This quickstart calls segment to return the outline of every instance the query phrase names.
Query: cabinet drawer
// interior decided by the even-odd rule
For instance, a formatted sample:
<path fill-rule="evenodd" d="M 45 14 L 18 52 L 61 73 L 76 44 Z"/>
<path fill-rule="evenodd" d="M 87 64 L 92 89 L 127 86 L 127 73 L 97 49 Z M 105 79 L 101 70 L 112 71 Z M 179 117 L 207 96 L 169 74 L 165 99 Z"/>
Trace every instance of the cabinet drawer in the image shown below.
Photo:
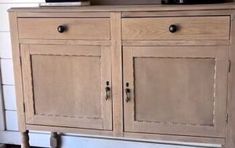
<path fill-rule="evenodd" d="M 230 16 L 216 16 L 214 17 L 176 17 L 154 18 L 124 18 L 122 22 L 122 36 L 123 40 L 182 40 L 214 40 L 212 39 L 221 40 L 229 40 L 230 20 Z M 170 30 L 171 27 L 171 32 Z"/>
<path fill-rule="evenodd" d="M 77 39 L 98 40 L 109 40 L 110 38 L 110 23 L 108 18 L 54 18 L 20 18 L 18 22 L 19 32 L 19 38 L 32 39 Z M 58 31 L 59 28 L 61 32 Z"/>

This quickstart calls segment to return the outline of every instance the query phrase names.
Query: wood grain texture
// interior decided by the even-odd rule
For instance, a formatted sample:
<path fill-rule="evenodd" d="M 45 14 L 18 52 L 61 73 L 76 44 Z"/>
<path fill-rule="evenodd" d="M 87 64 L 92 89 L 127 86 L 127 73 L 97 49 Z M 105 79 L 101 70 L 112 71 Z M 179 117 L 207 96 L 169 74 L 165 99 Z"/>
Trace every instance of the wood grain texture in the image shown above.
<path fill-rule="evenodd" d="M 20 56 L 20 52 L 18 36 L 17 21 L 17 14 L 13 12 L 12 12 L 10 13 L 9 14 L 10 23 L 11 33 L 12 51 L 13 55 L 14 67 L 14 74 L 16 90 L 17 102 L 17 111 L 18 117 L 19 129 L 22 133 L 23 132 L 26 130 L 25 124 L 25 120 L 24 103 L 23 88 L 22 73 Z"/>
<path fill-rule="evenodd" d="M 198 46 L 202 45 L 207 46 L 217 46 L 221 45 L 228 46 L 230 45 L 230 40 L 186 40 L 154 40 L 155 41 L 148 40 L 144 41 L 134 40 L 136 41 L 129 40 L 125 40 L 127 41 L 122 41 L 122 45 L 125 46 L 188 46 L 192 45 L 195 46 L 199 45 Z"/>
<path fill-rule="evenodd" d="M 26 8 L 11 9 L 12 19 L 12 29 L 16 68 L 17 72 L 21 72 L 20 57 L 22 61 L 24 83 L 22 83 L 22 75 L 17 75 L 17 90 L 21 91 L 17 96 L 24 94 L 26 106 L 27 125 L 24 116 L 20 116 L 21 129 L 26 129 L 77 133 L 96 136 L 126 137 L 139 138 L 147 140 L 159 139 L 192 142 L 212 142 L 218 144 L 225 144 L 227 84 L 229 66 L 228 49 L 231 44 L 230 39 L 230 14 L 235 8 L 234 3 L 226 4 L 178 6 L 161 6 L 157 5 L 139 6 L 96 6 L 73 8 Z M 56 34 L 54 22 L 64 23 L 64 21 L 69 23 L 75 21 L 86 23 L 94 27 L 81 26 L 84 30 L 79 30 L 79 27 L 74 27 L 73 32 L 59 36 Z M 168 30 L 169 25 L 178 22 L 182 24 L 181 36 L 172 35 L 161 30 Z M 125 85 L 127 81 L 131 90 L 131 101 L 125 104 Z M 45 30 L 40 31 L 26 28 L 28 24 L 41 24 L 41 19 Z M 105 87 L 109 81 L 112 99 L 105 100 Z M 128 27 L 133 32 L 125 31 L 124 22 L 130 20 L 137 20 Z M 24 101 L 22 95 L 18 103 L 18 112 L 24 114 L 22 106 Z M 19 34 L 19 39 L 16 25 L 17 15 L 20 23 L 19 28 L 24 28 Z M 99 36 L 96 31 L 106 32 Z M 71 118 L 71 117 L 83 117 L 78 119 Z M 58 18 L 61 13 L 64 18 Z M 184 33 L 184 24 L 187 28 Z M 80 20 L 93 20 L 89 22 Z M 94 30 L 97 25 L 99 30 Z M 84 34 L 76 34 L 80 31 Z M 176 11 L 176 15 L 171 15 Z M 21 89 L 24 84 L 24 90 Z"/>
<path fill-rule="evenodd" d="M 228 122 L 227 135 L 227 139 L 225 147 L 227 148 L 231 148 L 235 147 L 235 70 L 234 66 L 235 62 L 235 53 L 234 49 L 235 45 L 235 36 L 234 38 L 235 32 L 235 13 L 233 13 L 231 17 L 232 22 L 231 31 L 231 44 L 229 52 L 230 52 L 229 57 L 231 61 L 231 72 L 229 73 L 229 77 L 228 82 L 229 80 L 228 99 Z"/>
<path fill-rule="evenodd" d="M 123 19 L 122 24 L 122 39 L 125 40 L 182 40 L 229 40 L 230 25 L 230 21 L 229 16 L 225 17 L 175 17 L 153 18 L 127 18 Z M 177 30 L 175 33 L 171 33 L 168 28 L 172 25 L 177 25 Z"/>
<path fill-rule="evenodd" d="M 131 91 L 131 101 L 124 104 L 125 131 L 134 132 L 153 133 L 172 134 L 176 134 L 180 131 L 181 135 L 221 137 L 225 137 L 226 104 L 227 94 L 228 51 L 228 47 L 197 47 L 189 46 L 187 47 L 124 47 L 124 86 L 128 81 Z"/>
<path fill-rule="evenodd" d="M 136 57 L 133 62 L 134 64 L 135 99 L 135 120 L 141 122 L 156 122 L 178 124 L 185 124 L 199 126 L 213 126 L 214 114 L 213 116 L 214 106 L 214 91 L 215 63 L 215 59 L 211 58 L 207 58 L 203 59 L 199 58 L 157 58 L 148 58 Z"/>
<path fill-rule="evenodd" d="M 97 46 L 61 46 L 59 47 L 55 45 L 26 45 L 22 47 L 22 56 L 24 87 L 25 88 L 27 113 L 26 115 L 27 123 L 32 124 L 53 125 L 86 128 L 112 130 L 111 100 L 106 101 L 104 96 L 105 92 L 106 81 L 111 82 L 111 66 L 109 63 L 110 53 L 109 48 L 101 48 Z"/>
<path fill-rule="evenodd" d="M 100 45 L 107 46 L 111 46 L 111 42 L 109 40 L 105 41 L 107 40 L 58 40 L 60 41 L 56 40 L 50 39 L 52 40 L 36 39 L 37 40 L 33 39 L 19 39 L 19 42 L 22 44 L 40 44 L 45 45 L 49 44 L 60 45 L 96 45 L 96 46 Z"/>
<path fill-rule="evenodd" d="M 113 131 L 106 130 L 94 129 L 87 129 L 79 128 L 69 127 L 53 126 L 34 125 L 27 124 L 26 127 L 31 130 L 42 131 L 53 131 L 65 133 L 71 133 L 85 135 L 89 137 L 91 136 L 95 137 L 100 136 L 105 136 L 112 137 L 113 135 Z"/>
<path fill-rule="evenodd" d="M 139 11 L 135 12 L 131 11 L 125 11 L 122 13 L 122 17 L 124 18 L 128 18 L 145 17 L 180 17 L 185 16 L 183 17 L 196 16 L 230 16 L 232 10 L 226 9 L 224 10 L 202 10 L 198 11 L 196 10 L 174 11 Z"/>
<path fill-rule="evenodd" d="M 103 39 L 104 40 L 109 40 L 110 38 L 110 31 L 109 20 L 107 19 L 102 18 L 98 19 L 94 18 L 84 18 L 82 19 L 76 18 L 34 18 L 20 18 L 18 21 L 19 34 L 19 38 L 34 39 L 36 38 L 41 39 L 81 39 L 86 40 L 90 39 L 90 40 L 94 39 L 99 40 Z M 59 26 L 65 26 L 66 28 L 65 32 L 60 34 L 57 30 L 58 25 Z"/>
<path fill-rule="evenodd" d="M 113 113 L 114 123 L 113 121 L 114 129 L 114 135 L 117 136 L 123 136 L 123 112 L 122 103 L 123 105 L 122 98 L 122 89 L 123 91 L 122 84 L 122 53 L 121 34 L 121 13 L 111 13 L 111 31 L 112 41 L 111 39 L 112 45 L 111 51 L 112 55 L 112 67 L 113 95 L 113 102 L 114 100 L 113 109 Z"/>
<path fill-rule="evenodd" d="M 21 12 L 23 13 L 18 13 L 18 17 L 22 17 L 22 18 L 26 17 L 28 18 L 32 17 L 41 18 L 41 17 L 46 18 L 53 18 L 51 17 L 56 18 L 106 18 L 110 17 L 109 13 L 105 12 L 85 12 L 87 13 L 81 12 L 75 12 L 77 13 L 70 12 L 64 13 L 60 12 L 44 13 L 26 12 Z"/>
<path fill-rule="evenodd" d="M 155 134 L 141 133 L 125 132 L 124 135 L 125 137 L 132 138 L 141 139 L 150 140 L 154 139 L 163 140 L 166 142 L 175 141 L 179 141 L 187 143 L 187 142 L 191 143 L 200 143 L 196 146 L 199 146 L 201 144 L 214 144 L 218 146 L 201 146 L 206 148 L 208 147 L 213 148 L 217 147 L 220 148 L 222 147 L 218 145 L 222 145 L 225 144 L 225 139 L 219 138 L 215 138 L 201 137 L 185 136 L 179 135 L 177 136 L 171 135 Z"/>

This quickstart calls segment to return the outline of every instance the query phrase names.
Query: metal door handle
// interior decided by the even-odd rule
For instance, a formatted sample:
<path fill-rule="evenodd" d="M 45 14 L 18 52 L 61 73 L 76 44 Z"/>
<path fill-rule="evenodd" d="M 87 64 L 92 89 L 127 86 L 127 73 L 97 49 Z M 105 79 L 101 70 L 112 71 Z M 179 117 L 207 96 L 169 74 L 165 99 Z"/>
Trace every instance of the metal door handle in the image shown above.
<path fill-rule="evenodd" d="M 129 102 L 131 99 L 131 90 L 128 88 L 125 89 L 126 97 L 126 102 Z"/>
<path fill-rule="evenodd" d="M 105 98 L 107 101 L 110 97 L 111 99 L 111 89 L 109 85 L 110 85 L 109 82 L 109 81 L 106 82 L 105 93 Z"/>
<path fill-rule="evenodd" d="M 110 98 L 111 94 L 111 88 L 110 87 L 106 87 L 105 90 L 106 94 L 105 95 L 105 99 L 108 100 Z"/>

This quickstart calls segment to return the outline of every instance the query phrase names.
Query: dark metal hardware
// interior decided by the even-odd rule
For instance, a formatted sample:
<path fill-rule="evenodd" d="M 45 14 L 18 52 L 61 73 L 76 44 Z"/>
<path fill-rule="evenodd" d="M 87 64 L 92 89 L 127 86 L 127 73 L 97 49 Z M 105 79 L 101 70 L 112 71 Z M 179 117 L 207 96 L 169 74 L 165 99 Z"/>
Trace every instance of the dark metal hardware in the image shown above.
<path fill-rule="evenodd" d="M 129 102 L 131 98 L 130 97 L 130 93 L 132 91 L 128 88 L 125 89 L 126 95 L 126 102 Z"/>
<path fill-rule="evenodd" d="M 57 28 L 57 31 L 60 33 L 64 33 L 67 29 L 67 27 L 63 25 L 59 25 Z"/>
<path fill-rule="evenodd" d="M 177 25 L 172 24 L 172 25 L 169 26 L 169 30 L 172 34 L 173 33 L 177 32 L 178 29 Z"/>
<path fill-rule="evenodd" d="M 109 85 L 109 81 L 106 82 L 105 94 L 105 98 L 107 101 L 110 97 L 111 99 L 111 89 Z"/>
<path fill-rule="evenodd" d="M 228 125 L 229 120 L 229 116 L 227 112 L 226 118 L 226 122 Z"/>
<path fill-rule="evenodd" d="M 231 64 L 232 64 L 230 59 L 229 61 L 229 65 L 228 72 L 231 72 Z"/>
<path fill-rule="evenodd" d="M 126 87 L 125 91 L 126 95 L 126 100 L 125 98 L 126 102 L 129 102 L 131 99 L 131 89 L 129 87 L 129 83 L 126 83 Z"/>

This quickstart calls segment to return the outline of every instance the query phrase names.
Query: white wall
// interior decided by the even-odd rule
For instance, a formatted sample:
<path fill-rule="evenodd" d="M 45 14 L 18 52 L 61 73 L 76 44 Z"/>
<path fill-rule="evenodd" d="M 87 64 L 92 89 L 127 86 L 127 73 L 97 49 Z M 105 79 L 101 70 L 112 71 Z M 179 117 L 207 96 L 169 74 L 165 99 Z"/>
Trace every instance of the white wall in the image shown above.
<path fill-rule="evenodd" d="M 3 108 L 4 108 L 5 117 L 6 131 L 0 131 L 0 143 L 20 144 L 20 134 L 16 131 L 18 131 L 17 119 L 16 106 L 16 100 L 13 74 L 12 57 L 10 38 L 8 18 L 7 10 L 11 7 L 18 7 L 25 6 L 23 7 L 32 6 L 37 6 L 37 2 L 41 2 L 44 0 L 0 0 L 0 48 L 1 68 L 2 84 L 3 100 L 4 104 Z M 113 140 L 98 138 L 88 138 L 80 136 L 75 136 L 63 135 L 62 138 L 62 147 L 65 148 L 115 148 L 149 148 L 189 148 L 189 147 L 177 145 L 171 145 L 152 143 L 140 142 L 117 140 Z M 49 147 L 49 134 L 47 133 L 31 132 L 30 137 L 30 141 L 31 145 L 45 147 Z M 215 147 L 218 145 L 214 145 Z M 212 147 L 212 145 L 209 146 Z"/>

